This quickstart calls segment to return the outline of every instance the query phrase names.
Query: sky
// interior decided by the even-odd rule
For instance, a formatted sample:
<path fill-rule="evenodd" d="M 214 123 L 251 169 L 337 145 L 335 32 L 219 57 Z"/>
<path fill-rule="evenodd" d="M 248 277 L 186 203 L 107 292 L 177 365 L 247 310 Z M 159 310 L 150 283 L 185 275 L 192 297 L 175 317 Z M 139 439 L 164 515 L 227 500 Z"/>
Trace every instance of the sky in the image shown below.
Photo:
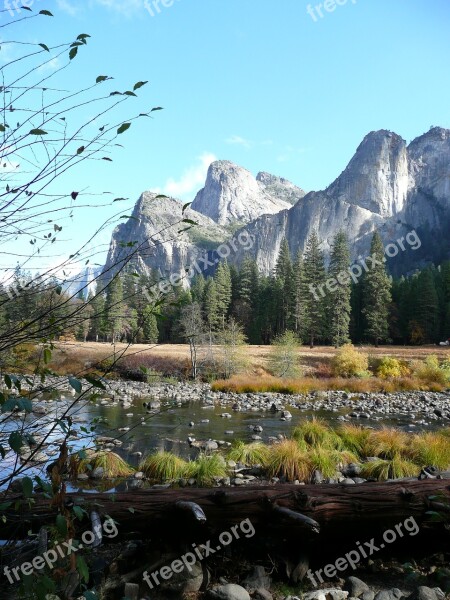
<path fill-rule="evenodd" d="M 157 190 L 190 202 L 204 182 L 208 165 L 215 159 L 229 159 L 256 174 L 260 169 L 287 178 L 307 191 L 325 188 L 342 172 L 365 135 L 372 130 L 389 129 L 410 141 L 435 125 L 450 128 L 450 80 L 448 76 L 450 9 L 449 0 L 285 0 L 127 0 L 27 0 L 33 11 L 48 9 L 55 15 L 18 23 L 14 39 L 53 45 L 73 40 L 82 32 L 91 36 L 67 70 L 61 74 L 61 86 L 72 89 L 93 82 L 98 75 L 114 76 L 113 87 L 125 91 L 139 81 L 149 81 L 127 105 L 126 114 L 145 112 L 156 106 L 165 108 L 152 114 L 152 119 L 140 119 L 120 138 L 124 148 L 113 148 L 112 162 L 85 163 L 54 185 L 68 192 L 81 189 L 90 194 L 102 194 L 103 208 L 80 209 L 66 224 L 52 254 L 63 257 L 86 240 L 102 223 L 123 208 L 111 199 L 125 196 L 132 206 L 144 190 Z M 29 264 L 35 269 L 52 262 L 50 254 Z M 110 225 L 99 237 L 106 248 L 112 230 Z M 8 50 L 2 46 L 1 60 L 8 58 Z M 1 257 L 0 266 L 5 267 L 11 259 Z M 8 35 L 0 29 L 0 46 Z M 18 240 L 15 248 L 25 246 L 27 242 Z M 56 61 L 47 68 L 57 68 L 60 63 Z M 80 117 L 91 117 L 87 109 Z"/>

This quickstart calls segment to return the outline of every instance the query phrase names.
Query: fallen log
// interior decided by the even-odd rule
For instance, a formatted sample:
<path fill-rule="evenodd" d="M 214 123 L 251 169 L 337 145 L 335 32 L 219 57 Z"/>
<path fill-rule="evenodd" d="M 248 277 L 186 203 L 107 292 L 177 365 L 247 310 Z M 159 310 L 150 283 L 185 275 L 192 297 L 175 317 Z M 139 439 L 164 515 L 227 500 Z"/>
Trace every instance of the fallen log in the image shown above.
<path fill-rule="evenodd" d="M 359 485 L 288 485 L 229 488 L 194 488 L 140 490 L 121 493 L 67 493 L 67 503 L 83 507 L 89 513 L 94 510 L 104 517 L 107 515 L 117 521 L 118 539 L 136 538 L 143 539 L 194 539 L 224 531 L 246 519 L 250 520 L 256 532 L 264 533 L 266 537 L 287 538 L 298 537 L 310 543 L 328 543 L 343 536 L 348 540 L 375 535 L 413 517 L 420 528 L 426 529 L 427 511 L 436 510 L 443 513 L 450 504 L 450 480 L 435 480 L 418 481 L 407 480 L 382 483 L 366 483 Z M 44 525 L 54 523 L 55 515 L 47 498 L 37 494 L 32 505 L 22 501 L 19 512 L 12 507 L 5 512 L 6 521 L 0 524 L 0 539 L 19 539 L 26 536 L 29 530 L 36 532 Z M 0 499 L 2 503 L 8 500 L 15 502 L 21 496 L 13 495 Z M 81 531 L 89 528 L 86 521 L 78 525 Z M 443 536 L 449 535 L 441 526 Z"/>

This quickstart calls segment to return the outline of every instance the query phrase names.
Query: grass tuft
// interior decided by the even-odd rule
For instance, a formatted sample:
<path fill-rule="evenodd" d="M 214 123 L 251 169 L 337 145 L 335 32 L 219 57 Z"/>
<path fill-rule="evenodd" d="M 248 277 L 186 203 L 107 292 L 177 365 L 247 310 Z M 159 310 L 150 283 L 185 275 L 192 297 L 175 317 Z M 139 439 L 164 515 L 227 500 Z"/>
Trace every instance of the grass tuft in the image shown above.
<path fill-rule="evenodd" d="M 305 482 L 309 481 L 310 475 L 312 471 L 312 465 L 307 453 L 301 449 L 295 440 L 285 440 L 277 444 L 273 445 L 270 450 L 270 454 L 267 465 L 268 476 L 272 477 L 277 476 L 284 477 L 291 482 L 297 480 Z"/>
<path fill-rule="evenodd" d="M 142 461 L 139 468 L 148 478 L 160 481 L 174 481 L 186 476 L 188 468 L 188 463 L 170 452 L 160 451 L 151 455 L 150 455 Z"/>
<path fill-rule="evenodd" d="M 226 456 L 230 460 L 250 466 L 258 464 L 265 466 L 267 463 L 269 452 L 269 448 L 261 442 L 255 442 L 247 444 L 241 441 L 236 441 Z"/>
<path fill-rule="evenodd" d="M 222 456 L 219 454 L 208 455 L 201 453 L 195 460 L 188 463 L 187 475 L 195 479 L 198 486 L 208 486 L 215 483 L 216 478 L 222 478 L 226 477 L 227 473 L 225 462 Z"/>
<path fill-rule="evenodd" d="M 417 476 L 420 470 L 416 464 L 397 455 L 393 458 L 388 460 L 379 458 L 375 461 L 364 463 L 361 470 L 361 477 L 369 479 L 375 479 L 379 481 L 385 481 L 389 479 L 396 479 Z"/>
<path fill-rule="evenodd" d="M 105 477 L 111 478 L 126 477 L 132 475 L 135 470 L 118 455 L 112 452 L 99 451 L 97 452 L 90 452 L 86 458 L 82 459 L 81 460 L 77 454 L 71 456 L 70 461 L 70 471 L 72 475 L 76 475 L 80 473 L 88 473 L 99 467 L 103 468 Z"/>

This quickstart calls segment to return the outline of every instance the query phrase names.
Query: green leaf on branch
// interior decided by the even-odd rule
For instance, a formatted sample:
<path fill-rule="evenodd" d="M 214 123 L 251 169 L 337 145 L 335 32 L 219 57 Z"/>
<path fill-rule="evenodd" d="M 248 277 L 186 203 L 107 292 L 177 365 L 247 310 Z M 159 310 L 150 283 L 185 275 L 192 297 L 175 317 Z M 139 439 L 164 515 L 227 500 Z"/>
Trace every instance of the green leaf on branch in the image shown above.
<path fill-rule="evenodd" d="M 78 47 L 73 47 L 70 51 L 69 55 L 69 59 L 72 60 L 77 56 L 78 51 Z"/>
<path fill-rule="evenodd" d="M 56 520 L 56 527 L 59 533 L 64 537 L 67 535 L 67 523 L 66 518 L 62 515 L 57 515 Z"/>
<path fill-rule="evenodd" d="M 78 555 L 76 561 L 78 570 L 82 578 L 84 579 L 85 583 L 88 583 L 89 579 L 89 570 L 83 557 L 79 555 Z"/>
<path fill-rule="evenodd" d="M 37 44 L 45 50 L 45 51 L 50 52 L 50 51 L 47 45 L 43 43 L 42 43 Z"/>
<path fill-rule="evenodd" d="M 77 155 L 81 154 L 83 151 L 84 153 L 85 147 L 86 146 L 81 146 L 81 147 L 77 149 Z"/>
<path fill-rule="evenodd" d="M 137 96 L 134 92 L 130 91 L 126 91 L 124 94 L 124 95 L 137 97 Z"/>
<path fill-rule="evenodd" d="M 182 213 L 184 213 L 187 208 L 193 203 L 191 202 L 187 202 L 189 203 L 184 204 L 182 208 Z"/>
<path fill-rule="evenodd" d="M 2 124 L 0 124 L 0 132 L 5 132 L 6 130 L 5 126 Z"/>
<path fill-rule="evenodd" d="M 14 452 L 19 453 L 20 448 L 23 446 L 23 440 L 22 435 L 18 432 L 16 431 L 11 433 L 9 437 L 8 442 L 11 448 Z"/>
<path fill-rule="evenodd" d="M 86 38 L 90 38 L 91 36 L 88 34 L 81 34 L 77 36 L 77 40 L 82 40 L 82 41 L 86 39 Z"/>
<path fill-rule="evenodd" d="M 53 17 L 54 16 L 50 11 L 46 10 L 42 10 L 37 14 L 46 15 L 44 16 L 49 16 Z"/>
<path fill-rule="evenodd" d="M 195 225 L 199 224 L 197 222 L 190 219 L 189 219 L 186 218 L 181 221 L 184 223 L 186 223 L 191 225 Z"/>
<path fill-rule="evenodd" d="M 69 377 L 69 383 L 72 388 L 78 393 L 81 393 L 82 389 L 82 385 L 80 381 L 77 379 L 73 377 Z"/>
<path fill-rule="evenodd" d="M 100 83 L 105 81 L 110 78 L 107 76 L 98 76 L 96 79 L 96 83 Z"/>
<path fill-rule="evenodd" d="M 51 361 L 52 355 L 52 353 L 50 349 L 49 348 L 45 348 L 43 354 L 44 363 L 47 364 Z"/>
<path fill-rule="evenodd" d="M 37 129 L 32 129 L 29 133 L 29 135 L 38 135 L 36 136 L 48 135 L 48 133 L 42 129 L 36 128 Z"/>
<path fill-rule="evenodd" d="M 109 162 L 113 162 L 111 158 L 107 157 L 102 157 L 102 160 L 109 161 Z"/>
<path fill-rule="evenodd" d="M 88 382 L 89 383 L 93 386 L 101 389 L 106 390 L 106 386 L 104 385 L 102 381 L 89 375 L 86 375 L 85 378 Z"/>
<path fill-rule="evenodd" d="M 81 506 L 74 505 L 73 507 L 73 511 L 77 518 L 78 518 L 81 522 L 86 514 L 87 514 L 85 510 L 80 507 Z"/>
<path fill-rule="evenodd" d="M 152 108 L 150 112 L 158 111 L 163 110 L 164 110 L 163 107 L 154 107 L 156 108 Z"/>
<path fill-rule="evenodd" d="M 128 130 L 131 126 L 131 123 L 124 123 L 118 128 L 117 133 L 118 134 L 120 135 L 121 134 Z"/>
<path fill-rule="evenodd" d="M 22 480 L 22 490 L 25 498 L 29 498 L 32 496 L 33 490 L 33 482 L 31 478 L 29 477 L 24 477 Z"/>
<path fill-rule="evenodd" d="M 139 89 L 148 83 L 148 81 L 138 81 L 134 86 L 133 90 L 135 91 Z"/>

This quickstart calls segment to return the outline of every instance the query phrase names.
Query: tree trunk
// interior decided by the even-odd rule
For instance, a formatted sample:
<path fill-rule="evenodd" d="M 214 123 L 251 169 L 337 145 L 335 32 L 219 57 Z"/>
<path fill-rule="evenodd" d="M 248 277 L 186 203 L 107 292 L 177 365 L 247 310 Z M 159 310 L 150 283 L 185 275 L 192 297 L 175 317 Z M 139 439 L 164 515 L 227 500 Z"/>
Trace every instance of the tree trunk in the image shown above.
<path fill-rule="evenodd" d="M 168 539 L 188 535 L 191 528 L 206 525 L 210 531 L 221 532 L 249 518 L 256 531 L 280 539 L 284 536 L 300 536 L 311 543 L 328 544 L 362 538 L 367 539 L 413 517 L 421 529 L 429 510 L 441 512 L 450 519 L 450 480 L 407 480 L 383 483 L 367 483 L 359 485 L 289 485 L 225 488 L 150 489 L 110 494 L 88 493 L 67 493 L 67 500 L 85 508 L 88 512 L 93 508 L 101 514 L 111 516 L 118 524 L 119 537 L 124 538 L 135 536 Z M 43 525 L 54 523 L 55 515 L 49 500 L 37 494 L 31 508 L 24 502 L 19 514 L 12 508 L 5 510 L 6 522 L 0 524 L 0 539 L 26 537 L 28 529 L 36 531 Z M 442 525 L 437 533 L 433 530 L 434 539 L 449 534 Z M 7 496 L 13 503 L 18 496 Z M 441 495 L 443 500 L 431 499 Z M 8 499 L 0 497 L 0 503 Z M 80 524 L 80 528 L 86 528 L 86 524 Z"/>

